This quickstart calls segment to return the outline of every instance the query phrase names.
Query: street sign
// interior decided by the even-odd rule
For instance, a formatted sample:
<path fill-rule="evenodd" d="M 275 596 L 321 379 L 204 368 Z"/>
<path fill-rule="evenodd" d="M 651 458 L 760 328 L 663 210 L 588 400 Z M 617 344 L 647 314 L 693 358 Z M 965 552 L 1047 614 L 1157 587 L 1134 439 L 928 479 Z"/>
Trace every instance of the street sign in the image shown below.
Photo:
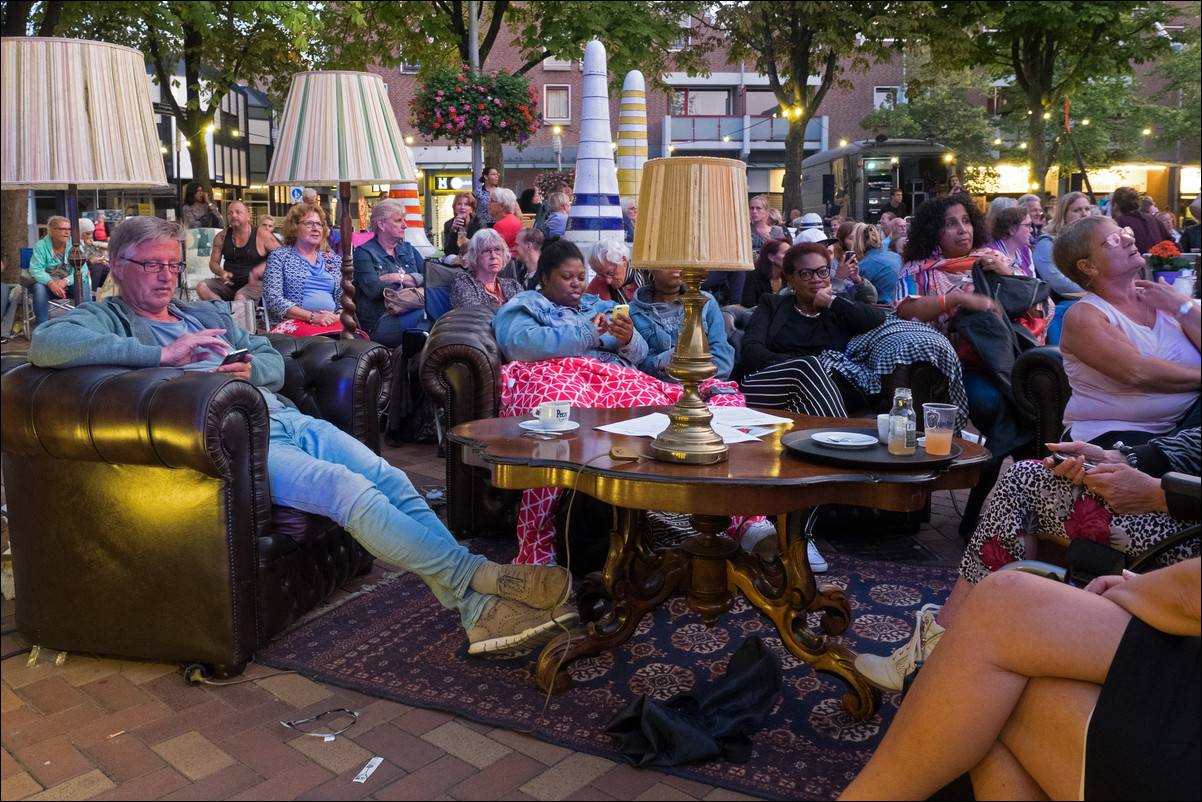
<path fill-rule="evenodd" d="M 297 186 L 289 187 L 289 202 L 294 204 L 302 201 L 304 187 Z"/>
<path fill-rule="evenodd" d="M 164 102 L 153 102 L 153 112 L 159 115 L 174 116 L 174 111 L 171 104 Z"/>

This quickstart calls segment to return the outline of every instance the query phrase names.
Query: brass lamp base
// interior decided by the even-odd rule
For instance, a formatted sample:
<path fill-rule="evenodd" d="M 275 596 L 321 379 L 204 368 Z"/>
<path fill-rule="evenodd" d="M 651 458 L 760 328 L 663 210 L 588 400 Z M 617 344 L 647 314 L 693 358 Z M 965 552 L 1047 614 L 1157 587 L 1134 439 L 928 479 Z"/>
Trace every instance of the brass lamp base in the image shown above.
<path fill-rule="evenodd" d="M 698 394 L 699 385 L 716 374 L 705 333 L 703 311 L 706 299 L 699 290 L 707 272 L 704 268 L 684 266 L 681 270 L 685 288 L 682 298 L 684 318 L 680 336 L 666 370 L 669 375 L 681 382 L 685 392 L 669 412 L 671 423 L 651 444 L 651 454 L 657 460 L 669 463 L 706 465 L 726 461 L 728 449 L 722 438 L 712 430 L 712 414 Z"/>

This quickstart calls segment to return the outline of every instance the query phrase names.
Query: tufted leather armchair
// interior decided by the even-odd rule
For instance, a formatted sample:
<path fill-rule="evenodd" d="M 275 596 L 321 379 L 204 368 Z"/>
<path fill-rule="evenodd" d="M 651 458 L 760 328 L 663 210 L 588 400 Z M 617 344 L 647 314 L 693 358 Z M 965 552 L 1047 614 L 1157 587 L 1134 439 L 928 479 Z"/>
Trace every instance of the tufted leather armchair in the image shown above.
<path fill-rule="evenodd" d="M 1061 441 L 1064 429 L 1063 416 L 1071 390 L 1063 364 L 1063 359 L 1060 349 L 1055 346 L 1041 346 L 1030 349 L 1019 356 L 1012 370 L 1012 385 L 1015 402 L 1019 410 L 1034 425 L 1034 457 L 1043 458 L 1050 454 L 1043 443 Z"/>
<path fill-rule="evenodd" d="M 420 370 L 421 382 L 427 393 L 444 410 L 446 429 L 465 422 L 497 416 L 501 403 L 501 377 L 502 355 L 491 327 L 496 309 L 479 307 L 452 310 L 436 320 L 422 354 Z M 480 535 L 511 535 L 515 532 L 520 492 L 492 488 L 487 470 L 464 465 L 453 450 L 447 456 L 447 522 L 449 530 L 458 538 Z"/>
<path fill-rule="evenodd" d="M 435 323 L 422 355 L 421 380 L 426 392 L 444 409 L 447 428 L 469 421 L 496 416 L 501 405 L 501 377 L 502 355 L 490 326 L 496 310 L 488 308 L 468 308 L 449 311 Z M 515 530 L 520 493 L 491 487 L 488 470 L 464 465 L 453 452 L 447 458 L 448 528 L 458 538 L 479 535 L 512 535 Z M 893 386 L 913 387 L 916 403 L 948 399 L 948 380 L 936 368 L 922 361 L 897 368 L 883 380 L 884 407 L 877 412 L 887 412 L 891 403 Z M 742 335 L 740 320 L 745 321 L 751 312 L 735 306 L 723 308 L 728 330 L 736 349 Z"/>
<path fill-rule="evenodd" d="M 16 589 L 16 624 L 23 639 L 49 648 L 207 665 L 215 676 L 236 676 L 256 649 L 351 578 L 369 571 L 373 558 L 331 520 L 271 504 L 266 467 L 269 419 L 263 397 L 250 383 L 214 374 L 98 366 L 49 371 L 26 363 L 5 373 L 2 382 L 2 447 Z M 272 335 L 272 344 L 285 357 L 286 375 L 283 392 L 305 413 L 329 420 L 379 453 L 379 418 L 387 400 L 390 366 L 388 350 L 375 343 Z"/>

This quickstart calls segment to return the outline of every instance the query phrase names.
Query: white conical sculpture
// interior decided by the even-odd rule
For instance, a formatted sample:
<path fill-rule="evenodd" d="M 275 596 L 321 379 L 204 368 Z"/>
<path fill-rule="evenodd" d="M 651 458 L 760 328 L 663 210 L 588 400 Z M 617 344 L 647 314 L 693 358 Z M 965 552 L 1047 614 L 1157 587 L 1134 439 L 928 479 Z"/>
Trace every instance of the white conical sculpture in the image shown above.
<path fill-rule="evenodd" d="M 413 152 L 408 146 L 402 150 L 407 160 L 408 176 L 414 176 L 414 180 L 406 180 L 398 182 L 396 186 L 400 191 L 400 197 L 406 207 L 406 227 L 405 241 L 414 246 L 423 257 L 432 256 L 437 250 L 426 236 L 416 178 L 417 173 Z"/>
<path fill-rule="evenodd" d="M 644 77 L 640 71 L 634 69 L 625 77 L 622 91 L 617 144 L 617 175 L 620 196 L 637 198 L 644 164 L 647 159 L 647 129 L 645 87 Z"/>
<path fill-rule="evenodd" d="M 573 201 L 564 236 L 570 241 L 583 245 L 609 239 L 624 240 L 616 172 L 611 135 L 607 86 L 607 58 L 604 46 L 597 39 L 588 43 L 585 50 L 580 142 L 578 150 Z"/>

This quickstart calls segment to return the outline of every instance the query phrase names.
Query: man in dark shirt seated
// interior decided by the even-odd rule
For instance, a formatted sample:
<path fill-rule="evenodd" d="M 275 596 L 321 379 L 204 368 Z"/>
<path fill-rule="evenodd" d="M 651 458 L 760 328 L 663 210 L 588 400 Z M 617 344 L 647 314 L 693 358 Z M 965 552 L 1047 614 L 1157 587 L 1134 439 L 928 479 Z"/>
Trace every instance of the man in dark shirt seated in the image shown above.
<path fill-rule="evenodd" d="M 235 325 L 224 302 L 177 303 L 173 298 L 178 274 L 185 266 L 180 259 L 184 230 L 180 224 L 151 216 L 126 219 L 110 240 L 110 268 L 122 295 L 78 307 L 37 329 L 30 346 L 30 360 L 39 367 L 60 368 L 102 364 L 131 367 L 178 367 L 184 370 L 224 373 L 257 386 L 264 398 L 270 415 L 270 443 L 267 462 L 272 502 L 332 518 L 376 557 L 420 575 L 445 607 L 459 612 L 470 643 L 469 654 L 512 652 L 545 643 L 579 618 L 565 603 L 570 587 L 570 576 L 564 568 L 494 564 L 460 546 L 412 486 L 407 476 L 332 424 L 304 415 L 275 391 L 284 385 L 284 360 L 266 338 L 250 335 Z M 224 355 L 234 349 L 249 349 L 247 361 L 222 364 Z"/>

